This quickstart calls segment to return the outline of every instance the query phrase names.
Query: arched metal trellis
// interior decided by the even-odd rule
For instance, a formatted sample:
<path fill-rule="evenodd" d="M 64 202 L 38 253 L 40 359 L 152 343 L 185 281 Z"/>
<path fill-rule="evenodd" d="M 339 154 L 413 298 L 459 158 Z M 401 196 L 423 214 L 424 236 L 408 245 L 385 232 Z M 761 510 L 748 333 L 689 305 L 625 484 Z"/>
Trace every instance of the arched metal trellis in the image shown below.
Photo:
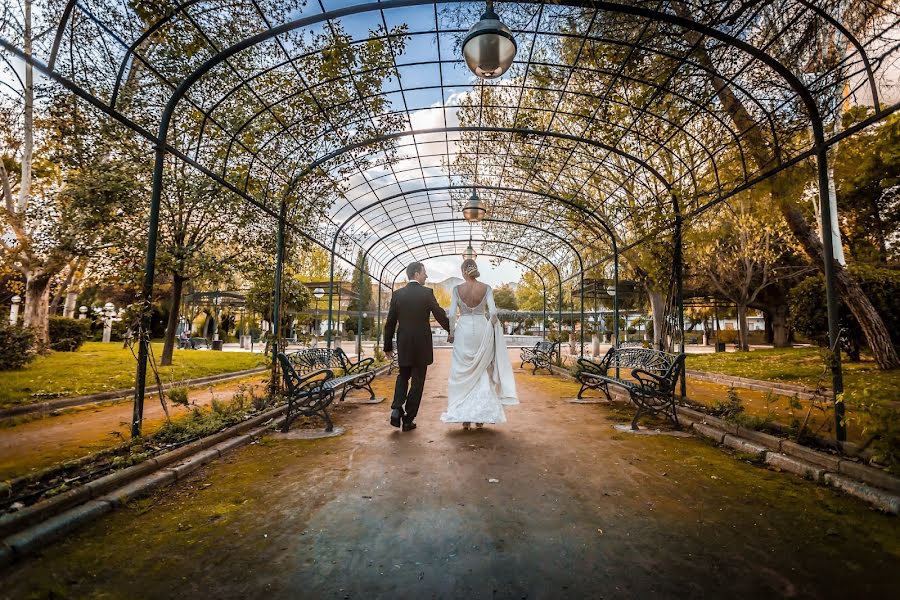
<path fill-rule="evenodd" d="M 830 340 L 838 341 L 837 303 L 826 153 L 836 142 L 895 113 L 900 103 L 884 104 L 877 80 L 896 63 L 900 49 L 890 43 L 899 15 L 893 2 L 867 3 L 870 27 L 859 29 L 860 14 L 844 14 L 845 4 L 784 0 L 647 3 L 638 1 L 520 0 L 495 6 L 521 44 L 515 63 L 499 84 L 476 81 L 469 74 L 455 45 L 474 19 L 472 4 L 453 0 L 392 0 L 348 3 L 336 9 L 324 1 L 289 10 L 277 0 L 189 0 L 160 7 L 159 13 L 67 0 L 52 37 L 30 54 L 10 39 L 0 39 L 0 45 L 155 146 L 143 299 L 148 309 L 154 281 L 160 209 L 167 155 L 185 162 L 277 224 L 276 295 L 278 299 L 286 235 L 299 235 L 352 265 L 354 250 L 369 254 L 375 247 L 365 240 L 410 232 L 406 246 L 376 251 L 371 270 L 382 288 L 386 265 L 415 245 L 424 259 L 441 250 L 426 243 L 422 230 L 454 217 L 454 190 L 475 189 L 489 194 L 492 219 L 544 227 L 548 239 L 563 238 L 579 261 L 596 245 L 573 234 L 569 217 L 546 209 L 559 206 L 600 224 L 610 238 L 616 266 L 620 255 L 664 231 L 672 230 L 677 298 L 681 297 L 683 227 L 702 212 L 809 158 L 816 161 Z M 826 124 L 841 117 L 835 90 L 874 108 L 871 115 L 850 128 L 827 136 Z M 132 433 L 140 434 L 149 339 L 141 338 Z M 724 88 L 744 111 L 737 119 L 719 97 Z M 837 46 L 837 60 L 825 62 L 815 43 Z M 839 361 L 833 367 L 833 393 L 843 390 Z M 841 403 L 835 404 L 839 440 L 844 434 Z M 152 102 L 129 102 L 136 88 Z M 510 244 L 502 259 L 522 260 Z M 485 239 L 500 248 L 512 239 Z"/>

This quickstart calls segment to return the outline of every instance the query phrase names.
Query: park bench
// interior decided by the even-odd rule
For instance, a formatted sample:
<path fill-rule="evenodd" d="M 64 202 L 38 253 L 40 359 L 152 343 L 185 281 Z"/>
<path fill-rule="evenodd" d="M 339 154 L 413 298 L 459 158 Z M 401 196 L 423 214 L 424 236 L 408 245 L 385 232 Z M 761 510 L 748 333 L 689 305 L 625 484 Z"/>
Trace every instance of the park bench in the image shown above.
<path fill-rule="evenodd" d="M 685 354 L 675 354 L 647 348 L 633 348 L 611 347 L 600 363 L 584 358 L 577 359 L 578 371 L 576 379 L 582 384 L 577 396 L 580 400 L 584 392 L 590 389 L 602 391 L 610 401 L 609 385 L 616 385 L 628 391 L 631 400 L 638 408 L 631 424 L 632 429 L 637 429 L 637 421 L 642 414 L 662 414 L 668 418 L 678 427 L 675 400 L 675 387 L 679 377 L 684 377 Z M 619 369 L 630 370 L 632 379 L 621 379 Z"/>
<path fill-rule="evenodd" d="M 202 348 L 207 349 L 211 347 L 209 341 L 203 337 L 192 337 L 186 340 L 179 338 L 178 342 L 180 349 L 198 349 Z"/>
<path fill-rule="evenodd" d="M 334 386 L 328 387 L 329 383 L 335 381 L 334 372 L 329 369 L 324 369 L 301 375 L 297 373 L 288 357 L 283 353 L 278 353 L 278 359 L 281 366 L 285 392 L 288 402 L 287 410 L 282 430 L 283 434 L 287 432 L 293 420 L 298 416 L 310 416 L 319 415 L 324 419 L 327 433 L 333 431 L 333 424 L 326 408 L 333 402 L 335 394 Z"/>
<path fill-rule="evenodd" d="M 533 365 L 533 369 L 532 373 L 535 374 L 538 368 L 545 368 L 553 372 L 550 368 L 553 360 L 554 355 L 558 355 L 559 351 L 559 342 L 542 341 L 537 343 L 531 348 L 523 348 L 520 353 L 521 362 L 520 367 L 522 369 L 527 362 Z"/>
<path fill-rule="evenodd" d="M 373 368 L 374 358 L 363 359 L 353 362 L 341 348 L 309 348 L 285 355 L 295 371 L 302 375 L 322 370 L 330 370 L 334 376 L 334 371 L 340 369 L 341 374 L 328 381 L 327 386 L 336 389 L 342 389 L 340 401 L 344 400 L 349 390 L 354 389 L 364 389 L 369 391 L 372 400 L 376 399 L 370 383 L 375 379 L 375 372 Z"/>
<path fill-rule="evenodd" d="M 388 370 L 388 374 L 392 374 L 394 370 L 399 368 L 398 362 L 397 341 L 394 337 L 393 343 L 394 353 L 393 351 Z"/>

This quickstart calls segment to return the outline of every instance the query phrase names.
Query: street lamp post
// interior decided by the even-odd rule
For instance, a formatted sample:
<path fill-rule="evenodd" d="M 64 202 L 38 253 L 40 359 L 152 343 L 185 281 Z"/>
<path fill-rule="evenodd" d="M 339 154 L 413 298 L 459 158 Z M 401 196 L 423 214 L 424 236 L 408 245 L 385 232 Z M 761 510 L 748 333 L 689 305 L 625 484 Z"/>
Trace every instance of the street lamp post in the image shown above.
<path fill-rule="evenodd" d="M 89 310 L 87 306 L 83 305 L 79 308 L 79 320 L 82 320 L 86 318 L 86 315 L 88 311 Z"/>
<path fill-rule="evenodd" d="M 10 324 L 14 326 L 17 324 L 19 309 L 22 299 L 19 295 L 16 295 L 11 298 L 11 303 L 9 319 Z"/>

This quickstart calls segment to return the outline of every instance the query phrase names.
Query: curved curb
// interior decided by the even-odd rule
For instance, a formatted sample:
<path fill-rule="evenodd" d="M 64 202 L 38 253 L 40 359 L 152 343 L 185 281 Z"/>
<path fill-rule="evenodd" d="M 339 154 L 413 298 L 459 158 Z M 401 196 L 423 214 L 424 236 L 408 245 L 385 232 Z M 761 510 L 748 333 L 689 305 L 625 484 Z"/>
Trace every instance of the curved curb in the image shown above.
<path fill-rule="evenodd" d="M 135 390 L 133 388 L 98 393 L 79 397 L 63 398 L 42 402 L 0 409 L 0 420 L 36 413 L 44 413 L 57 410 L 112 400 L 120 402 L 129 401 Z M 223 373 L 184 381 L 163 384 L 162 389 L 166 390 L 176 386 L 185 386 L 192 387 L 209 383 L 219 382 L 242 378 L 267 371 L 268 367 L 259 367 L 243 371 Z M 159 391 L 159 385 L 155 385 L 145 388 L 146 393 L 153 393 Z"/>

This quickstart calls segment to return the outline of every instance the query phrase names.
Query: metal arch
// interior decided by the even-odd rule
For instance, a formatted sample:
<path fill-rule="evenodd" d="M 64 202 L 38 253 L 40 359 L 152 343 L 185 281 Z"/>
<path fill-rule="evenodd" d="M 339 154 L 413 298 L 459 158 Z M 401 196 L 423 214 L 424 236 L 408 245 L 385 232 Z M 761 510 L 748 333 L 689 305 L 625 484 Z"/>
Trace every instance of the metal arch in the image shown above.
<path fill-rule="evenodd" d="M 570 248 L 578 261 L 581 281 L 580 292 L 581 300 L 580 304 L 581 322 L 584 323 L 584 287 L 583 282 L 585 273 L 583 260 L 580 253 L 566 240 L 560 236 L 536 226 L 503 220 L 486 218 L 482 221 L 514 224 L 546 233 L 557 239 Z M 365 256 L 373 248 L 387 238 L 407 230 L 436 223 L 451 222 L 459 222 L 460 218 L 450 218 L 418 223 L 400 228 L 378 239 L 365 251 Z M 582 355 L 584 346 L 584 329 L 582 326 L 580 343 Z M 329 290 L 329 299 L 333 293 L 333 270 Z M 332 319 L 331 300 L 329 306 L 329 323 Z M 330 333 L 326 341 L 330 348 Z M 482 240 L 488 243 L 505 243 L 503 242 L 492 242 L 488 240 Z M 537 254 L 531 247 L 527 251 Z M 550 262 L 548 258 L 538 254 L 542 258 Z M 507 245 L 525 248 L 517 245 L 509 244 Z"/>
<path fill-rule="evenodd" d="M 505 186 L 491 186 L 479 184 L 474 184 L 469 186 L 439 186 L 422 190 L 403 192 L 386 197 L 359 209 L 345 219 L 335 234 L 333 245 L 335 248 L 336 241 L 341 231 L 359 215 L 386 202 L 408 194 L 433 191 L 451 191 L 455 189 L 482 189 L 496 191 L 506 191 L 516 193 L 524 193 L 553 200 L 590 217 L 602 226 L 609 236 L 613 251 L 614 285 L 617 293 L 614 299 L 615 339 L 619 340 L 618 321 L 619 258 L 618 243 L 615 233 L 609 225 L 595 212 L 574 202 L 557 195 L 520 188 Z M 366 256 L 377 242 L 364 251 Z M 583 263 L 581 263 L 581 272 L 583 277 L 584 270 Z M 383 278 L 384 268 L 379 281 Z M 580 254 L 575 253 L 580 258 Z"/>
<path fill-rule="evenodd" d="M 826 195 L 822 212 L 824 238 L 823 243 L 826 258 L 824 267 L 828 298 L 830 338 L 835 341 L 837 334 L 837 316 L 834 289 L 834 266 L 831 262 L 832 248 L 830 221 L 825 225 L 826 217 L 830 218 L 830 208 L 827 204 L 827 183 L 827 147 L 821 115 L 808 88 L 802 85 L 792 72 L 770 55 L 741 40 L 695 21 L 640 7 L 607 2 L 591 1 L 572 5 L 624 14 L 629 14 L 655 21 L 673 24 L 721 41 L 756 58 L 771 68 L 795 90 L 804 104 L 813 128 L 815 154 L 818 168 L 820 195 Z M 248 38 L 228 49 L 236 52 L 251 46 L 256 40 L 262 41 L 299 25 L 295 21 L 270 30 L 266 33 Z M 161 121 L 168 127 L 172 111 L 171 105 L 178 102 L 192 84 L 191 80 L 199 71 L 194 71 L 176 90 L 166 107 Z M 349 15 L 375 9 L 372 4 L 344 9 L 318 16 L 317 22 L 327 18 L 340 17 L 341 13 Z M 379 9 L 412 6 L 429 3 L 424 0 L 395 0 L 378 4 Z M 165 135 L 156 138 L 157 146 L 156 150 L 158 162 L 168 149 Z M 835 363 L 834 382 L 833 388 L 836 395 L 842 391 L 842 383 L 840 379 L 839 363 Z M 148 249 L 147 258 L 155 257 L 155 240 L 157 232 L 151 230 L 147 246 L 152 244 L 154 248 Z M 157 196 L 162 183 L 160 178 L 157 187 L 156 164 L 154 170 L 154 192 Z M 97 99 L 79 88 L 85 96 L 90 96 L 90 102 L 109 108 Z M 216 65 L 226 59 L 225 53 L 220 52 L 214 58 Z M 152 209 L 158 212 L 159 197 L 150 200 Z M 158 219 L 151 215 L 151 224 L 158 228 Z M 129 121 L 117 113 L 114 117 L 124 122 Z M 838 436 L 841 440 L 842 425 L 838 427 Z M 33 56 L 25 59 L 34 64 Z M 676 212 L 679 222 L 682 215 Z M 25 53 L 15 52 L 20 56 Z"/>
<path fill-rule="evenodd" d="M 442 127 L 413 130 L 384 134 L 349 144 L 333 151 L 313 161 L 299 173 L 293 176 L 292 185 L 296 185 L 300 179 L 325 163 L 343 154 L 360 148 L 391 139 L 420 135 L 426 135 L 440 133 L 475 132 L 504 133 L 517 134 L 526 136 L 545 137 L 551 137 L 588 145 L 607 150 L 639 165 L 661 182 L 667 190 L 671 190 L 672 186 L 659 171 L 641 159 L 629 153 L 599 141 L 584 138 L 564 133 L 513 127 L 473 126 L 460 126 L 456 127 Z"/>
<path fill-rule="evenodd" d="M 573 245 L 562 237 L 530 224 L 524 224 L 511 221 L 492 219 L 484 219 L 484 221 L 505 223 L 517 225 L 546 233 L 559 240 L 569 248 L 577 259 L 581 270 L 582 278 L 584 271 L 583 260 L 579 252 L 575 249 Z M 458 222 L 462 219 L 456 218 L 450 218 L 437 220 L 425 221 L 396 229 L 388 234 L 379 238 L 368 249 L 364 250 L 364 256 L 368 256 L 370 250 L 387 238 L 407 230 L 438 223 L 453 222 Z M 328 319 L 330 323 L 333 318 L 333 310 L 332 306 L 333 302 L 334 272 L 334 248 L 332 251 L 332 263 L 330 272 L 329 289 L 329 304 Z M 326 337 L 326 346 L 330 348 L 331 340 L 330 330 Z M 335 247 L 337 238 L 336 234 L 333 244 L 333 248 Z M 534 252 L 533 248 L 528 251 Z"/>
<path fill-rule="evenodd" d="M 773 57 L 748 43 L 716 29 L 693 20 L 645 8 L 600 0 L 592 0 L 588 2 L 572 2 L 561 0 L 560 4 L 615 13 L 627 14 L 651 20 L 664 22 L 697 32 L 725 43 L 753 56 L 771 68 L 779 75 L 797 92 L 807 109 L 810 119 L 813 123 L 822 121 L 818 109 L 807 88 L 786 67 Z M 350 6 L 290 21 L 247 38 L 216 54 L 191 73 L 182 81 L 172 98 L 180 99 L 189 87 L 212 68 L 240 51 L 289 31 L 333 19 L 372 11 L 432 4 L 435 0 L 387 0 L 382 2 Z M 537 0 L 518 0 L 523 3 L 533 3 Z"/>
<path fill-rule="evenodd" d="M 462 219 L 457 217 L 455 218 L 438 219 L 416 223 L 399 228 L 384 235 L 373 242 L 364 252 L 367 255 L 380 244 L 387 239 L 408 230 L 444 223 L 451 223 L 466 222 Z M 583 262 L 580 254 L 570 242 L 563 237 L 535 225 L 502 219 L 486 217 L 481 222 L 490 222 L 513 225 L 532 230 L 543 232 L 558 240 L 568 247 L 574 256 L 578 258 L 580 266 Z M 491 240 L 486 239 L 481 242 L 488 243 L 495 243 Z"/>
<path fill-rule="evenodd" d="M 795 0 L 808 9 L 818 14 L 833 26 L 853 45 L 863 62 L 867 75 L 867 79 L 873 99 L 873 105 L 877 110 L 879 106 L 877 86 L 874 75 L 868 55 L 864 47 L 852 33 L 844 25 L 821 8 L 816 6 L 807 0 Z"/>
<path fill-rule="evenodd" d="M 453 185 L 429 187 L 417 190 L 411 190 L 390 195 L 378 200 L 359 209 L 349 216 L 345 218 L 335 235 L 339 235 L 342 230 L 358 216 L 382 204 L 406 195 L 421 193 L 461 190 L 485 190 L 527 194 L 545 198 L 557 202 L 592 218 L 601 225 L 610 237 L 614 248 L 618 244 L 613 230 L 598 214 L 587 208 L 561 196 L 546 192 L 537 191 L 522 187 L 504 186 L 496 186 L 481 184 L 472 184 L 470 185 Z"/>

